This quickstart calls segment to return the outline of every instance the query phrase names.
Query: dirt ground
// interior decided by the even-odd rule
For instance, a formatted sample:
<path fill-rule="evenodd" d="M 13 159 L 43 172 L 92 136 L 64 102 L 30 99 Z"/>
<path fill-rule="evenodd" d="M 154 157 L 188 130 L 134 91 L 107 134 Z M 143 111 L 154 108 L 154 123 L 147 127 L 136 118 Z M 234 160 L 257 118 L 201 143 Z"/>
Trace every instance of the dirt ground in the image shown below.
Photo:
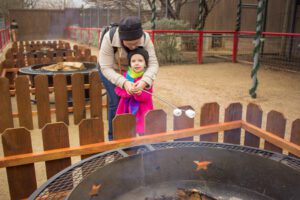
<path fill-rule="evenodd" d="M 177 106 L 190 105 L 196 110 L 195 127 L 199 126 L 199 122 L 200 110 L 204 103 L 213 102 L 219 103 L 220 107 L 220 122 L 224 121 L 224 109 L 231 103 L 240 101 L 243 105 L 243 119 L 245 119 L 245 113 L 247 104 L 251 102 L 260 105 L 263 111 L 263 121 L 265 122 L 266 115 L 269 111 L 274 110 L 282 112 L 287 120 L 287 125 L 286 132 L 290 132 L 292 121 L 300 117 L 300 74 L 280 71 L 276 71 L 266 68 L 260 69 L 258 76 L 259 84 L 257 92 L 257 99 L 253 99 L 249 96 L 248 91 L 251 86 L 251 81 L 250 74 L 252 65 L 246 64 L 223 62 L 224 63 L 214 63 L 198 65 L 175 65 L 161 66 L 156 80 L 154 84 L 154 94 Z M 5 169 L 0 169 L 0 182 L 2 183 L 0 189 L 0 199 L 9 199 L 9 195 L 6 176 Z M 155 109 L 164 109 L 168 115 L 168 129 L 172 130 L 172 109 L 158 99 L 154 98 Z M 38 186 L 45 182 L 45 171 L 43 163 L 35 164 L 38 182 Z M 41 139 L 40 131 L 36 129 L 32 135 L 35 151 L 41 150 L 39 143 Z M 70 127 L 69 132 L 75 135 L 70 135 L 70 140 L 71 146 L 78 146 L 78 134 L 76 133 L 77 127 Z M 107 129 L 107 122 L 105 119 L 105 129 Z M 79 161 L 75 157 L 72 162 Z M 265 129 L 265 123 L 261 126 Z M 4 155 L 0 151 L 0 156 Z M 2 151 L 2 141 L 1 143 L 1 151 Z"/>

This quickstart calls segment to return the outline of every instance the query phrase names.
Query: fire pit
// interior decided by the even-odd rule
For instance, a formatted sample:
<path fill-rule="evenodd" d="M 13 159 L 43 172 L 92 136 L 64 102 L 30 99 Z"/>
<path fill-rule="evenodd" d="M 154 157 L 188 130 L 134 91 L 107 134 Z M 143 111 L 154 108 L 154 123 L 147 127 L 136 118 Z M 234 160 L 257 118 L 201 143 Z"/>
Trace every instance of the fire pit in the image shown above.
<path fill-rule="evenodd" d="M 39 64 L 33 65 L 19 69 L 19 73 L 25 75 L 29 75 L 30 81 L 33 87 L 34 87 L 34 77 L 37 75 L 47 75 L 48 79 L 48 84 L 49 86 L 53 86 L 53 76 L 56 74 L 64 74 L 66 77 L 67 84 L 70 85 L 71 83 L 71 75 L 75 73 L 80 73 L 84 75 L 84 83 L 87 84 L 89 83 L 89 73 L 92 71 L 98 70 L 97 64 L 96 63 L 88 62 L 82 62 L 83 66 L 82 70 L 68 70 L 70 71 L 64 70 L 58 70 L 54 71 L 48 70 L 46 69 L 51 65 L 53 65 L 53 63 L 49 64 Z M 73 101 L 71 97 L 72 96 L 70 90 L 68 93 L 68 102 L 69 106 L 72 106 Z M 85 96 L 88 101 L 89 98 L 89 92 L 86 88 L 85 92 Z M 35 99 L 31 101 L 35 102 Z"/>
<path fill-rule="evenodd" d="M 51 76 L 51 77 L 56 74 L 73 75 L 71 74 L 77 73 L 81 73 L 87 75 L 92 71 L 95 70 L 97 70 L 97 65 L 96 63 L 88 62 L 83 62 L 84 68 L 83 70 L 71 71 L 64 71 L 60 70 L 56 71 L 52 71 L 43 69 L 43 67 L 45 67 L 53 64 L 39 64 L 33 65 L 26 67 L 20 68 L 19 71 L 22 74 L 33 76 L 38 75 L 45 74 L 43 75 Z"/>
<path fill-rule="evenodd" d="M 267 200 L 272 199 L 293 200 L 300 199 L 299 183 L 300 179 L 300 160 L 284 155 L 248 147 L 244 147 L 236 145 L 202 142 L 171 142 L 146 145 L 136 147 L 138 154 L 129 157 L 125 152 L 125 148 L 96 155 L 64 170 L 51 179 L 32 195 L 29 199 L 63 199 L 66 195 L 68 200 L 82 199 L 107 200 L 185 200 L 197 199 L 208 200 L 242 200 Z"/>

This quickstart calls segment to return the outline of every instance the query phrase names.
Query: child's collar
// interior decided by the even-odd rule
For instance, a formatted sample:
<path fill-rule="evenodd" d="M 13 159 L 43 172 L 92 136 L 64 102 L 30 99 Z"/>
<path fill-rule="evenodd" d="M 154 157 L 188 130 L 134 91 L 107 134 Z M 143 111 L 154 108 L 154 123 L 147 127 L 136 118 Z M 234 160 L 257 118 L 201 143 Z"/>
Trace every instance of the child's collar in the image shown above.
<path fill-rule="evenodd" d="M 129 67 L 127 74 L 128 72 L 128 76 L 129 75 L 133 78 L 138 78 L 143 76 L 144 72 L 144 70 L 140 72 L 135 72 L 129 65 L 128 69 Z"/>

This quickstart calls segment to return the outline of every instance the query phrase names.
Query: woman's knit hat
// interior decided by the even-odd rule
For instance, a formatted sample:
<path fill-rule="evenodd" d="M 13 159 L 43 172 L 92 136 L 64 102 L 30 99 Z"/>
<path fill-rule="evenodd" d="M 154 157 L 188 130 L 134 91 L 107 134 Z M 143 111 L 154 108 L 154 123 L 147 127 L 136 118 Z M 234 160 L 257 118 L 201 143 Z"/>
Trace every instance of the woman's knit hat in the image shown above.
<path fill-rule="evenodd" d="M 146 65 L 148 65 L 149 55 L 147 51 L 142 47 L 139 47 L 135 49 L 128 52 L 127 57 L 129 65 L 130 66 L 131 57 L 136 54 L 139 54 L 143 56 L 145 60 Z"/>
<path fill-rule="evenodd" d="M 119 36 L 121 40 L 135 40 L 141 38 L 143 34 L 143 31 L 140 19 L 138 17 L 134 16 L 130 16 L 122 18 L 119 24 Z"/>

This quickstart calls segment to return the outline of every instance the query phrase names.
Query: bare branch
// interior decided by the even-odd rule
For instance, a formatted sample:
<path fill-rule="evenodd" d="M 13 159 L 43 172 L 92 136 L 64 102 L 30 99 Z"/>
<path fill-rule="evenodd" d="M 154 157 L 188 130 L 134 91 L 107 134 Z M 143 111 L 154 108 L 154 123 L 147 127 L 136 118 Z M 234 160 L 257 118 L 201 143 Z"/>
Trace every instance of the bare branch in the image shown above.
<path fill-rule="evenodd" d="M 23 7 L 26 8 L 31 8 L 32 9 L 36 7 L 37 3 L 39 0 L 24 0 L 24 2 Z"/>

